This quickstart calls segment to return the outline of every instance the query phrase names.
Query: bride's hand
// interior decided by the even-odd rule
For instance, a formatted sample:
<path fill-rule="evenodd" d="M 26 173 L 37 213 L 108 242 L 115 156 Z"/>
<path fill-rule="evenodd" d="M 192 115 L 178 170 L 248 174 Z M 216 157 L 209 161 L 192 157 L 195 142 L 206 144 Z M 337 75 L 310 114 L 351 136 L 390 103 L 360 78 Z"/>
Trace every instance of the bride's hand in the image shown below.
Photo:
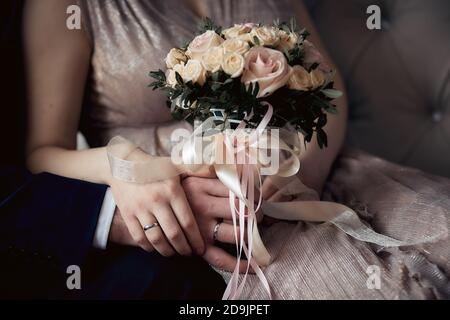
<path fill-rule="evenodd" d="M 219 247 L 215 245 L 215 241 L 231 244 L 235 244 L 234 226 L 224 221 L 232 219 L 229 204 L 229 191 L 218 179 L 214 177 L 214 173 L 210 172 L 209 178 L 192 176 L 184 179 L 182 184 L 199 226 L 202 235 L 206 243 L 206 249 L 203 258 L 211 265 L 219 269 L 233 272 L 237 262 L 236 258 Z M 245 260 L 240 266 L 240 273 L 245 272 L 247 265 Z M 216 239 L 214 239 L 214 231 L 218 223 L 220 224 L 217 230 Z"/>
<path fill-rule="evenodd" d="M 128 229 L 136 244 L 147 251 L 157 250 L 162 256 L 172 256 L 176 252 L 182 255 L 191 255 L 193 251 L 200 256 L 204 253 L 205 245 L 196 221 L 188 203 L 178 177 L 169 180 L 141 185 L 128 183 L 116 180 L 110 183 L 114 198 Z M 160 224 L 144 232 L 144 226 L 151 225 L 156 223 Z"/>

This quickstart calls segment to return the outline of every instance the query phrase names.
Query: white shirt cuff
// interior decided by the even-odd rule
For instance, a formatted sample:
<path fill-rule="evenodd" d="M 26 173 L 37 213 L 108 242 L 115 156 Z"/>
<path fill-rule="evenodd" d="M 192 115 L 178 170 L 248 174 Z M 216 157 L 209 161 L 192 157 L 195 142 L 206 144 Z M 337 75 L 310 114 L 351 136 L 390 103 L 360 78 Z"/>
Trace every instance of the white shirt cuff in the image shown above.
<path fill-rule="evenodd" d="M 104 199 L 99 216 L 99 217 L 94 236 L 93 243 L 94 248 L 105 250 L 107 246 L 109 235 L 110 230 L 115 211 L 116 205 L 110 188 L 108 188 L 105 194 Z"/>

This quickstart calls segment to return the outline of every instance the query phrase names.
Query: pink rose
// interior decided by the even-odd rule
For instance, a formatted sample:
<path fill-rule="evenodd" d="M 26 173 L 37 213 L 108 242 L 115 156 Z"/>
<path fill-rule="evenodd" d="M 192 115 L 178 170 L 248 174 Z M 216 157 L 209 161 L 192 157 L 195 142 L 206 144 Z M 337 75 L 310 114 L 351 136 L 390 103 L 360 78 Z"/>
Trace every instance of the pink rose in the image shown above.
<path fill-rule="evenodd" d="M 265 97 L 271 94 L 280 88 L 286 85 L 288 80 L 289 80 L 291 69 L 283 53 L 279 51 L 263 47 L 256 46 L 250 49 L 248 53 L 245 56 L 245 65 L 243 74 L 241 81 L 247 85 L 258 82 L 260 90 L 259 89 L 258 98 Z"/>
<path fill-rule="evenodd" d="M 190 58 L 194 59 L 201 60 L 202 55 L 207 52 L 211 48 L 216 47 L 221 45 L 225 41 L 217 33 L 211 30 L 209 30 L 202 34 L 198 36 L 189 44 L 188 49 L 186 53 Z"/>
<path fill-rule="evenodd" d="M 309 67 L 315 63 L 319 63 L 319 69 L 322 71 L 327 73 L 331 71 L 331 67 L 330 66 L 325 60 L 322 54 L 316 48 L 312 43 L 305 39 L 304 43 L 305 53 L 304 60 L 304 64 L 308 67 Z"/>

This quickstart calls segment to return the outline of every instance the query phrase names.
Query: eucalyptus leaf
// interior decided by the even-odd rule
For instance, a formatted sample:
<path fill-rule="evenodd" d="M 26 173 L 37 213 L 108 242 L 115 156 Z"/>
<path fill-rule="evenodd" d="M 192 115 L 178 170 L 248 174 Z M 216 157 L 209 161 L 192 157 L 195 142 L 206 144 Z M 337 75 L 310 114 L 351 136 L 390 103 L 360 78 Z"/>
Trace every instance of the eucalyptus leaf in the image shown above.
<path fill-rule="evenodd" d="M 336 115 L 338 114 L 338 111 L 336 107 L 334 106 L 332 106 L 327 108 L 326 107 L 325 111 L 331 114 Z"/>
<path fill-rule="evenodd" d="M 291 30 L 287 25 L 283 25 L 282 28 L 282 30 L 286 32 L 286 33 L 290 33 L 291 31 Z"/>
<path fill-rule="evenodd" d="M 336 99 L 342 96 L 344 94 L 341 91 L 333 89 L 325 89 L 321 91 L 324 95 L 331 99 Z"/>

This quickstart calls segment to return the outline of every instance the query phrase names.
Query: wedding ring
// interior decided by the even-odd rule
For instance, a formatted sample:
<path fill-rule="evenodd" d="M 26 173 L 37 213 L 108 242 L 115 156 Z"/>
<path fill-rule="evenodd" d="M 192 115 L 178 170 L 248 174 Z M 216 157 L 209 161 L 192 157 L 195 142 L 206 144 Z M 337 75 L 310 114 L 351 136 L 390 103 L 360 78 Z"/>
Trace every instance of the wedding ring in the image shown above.
<path fill-rule="evenodd" d="M 218 222 L 215 226 L 213 232 L 213 240 L 216 241 L 218 240 L 218 233 L 220 226 L 222 223 L 223 222 Z"/>
<path fill-rule="evenodd" d="M 146 224 L 143 228 L 144 232 L 145 232 L 155 227 L 159 227 L 159 223 L 157 222 L 147 225 Z"/>

